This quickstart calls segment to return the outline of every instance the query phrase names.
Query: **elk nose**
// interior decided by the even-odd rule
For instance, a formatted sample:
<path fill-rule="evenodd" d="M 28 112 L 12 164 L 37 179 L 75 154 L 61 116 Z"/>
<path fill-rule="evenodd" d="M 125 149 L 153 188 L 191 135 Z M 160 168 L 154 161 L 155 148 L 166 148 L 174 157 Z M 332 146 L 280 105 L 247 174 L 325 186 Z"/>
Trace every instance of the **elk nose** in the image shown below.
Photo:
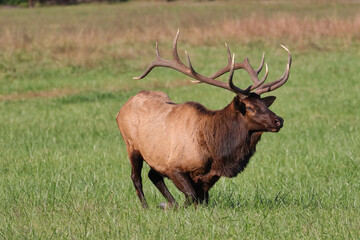
<path fill-rule="evenodd" d="M 274 122 L 277 127 L 281 128 L 283 125 L 284 120 L 280 117 L 277 117 Z"/>

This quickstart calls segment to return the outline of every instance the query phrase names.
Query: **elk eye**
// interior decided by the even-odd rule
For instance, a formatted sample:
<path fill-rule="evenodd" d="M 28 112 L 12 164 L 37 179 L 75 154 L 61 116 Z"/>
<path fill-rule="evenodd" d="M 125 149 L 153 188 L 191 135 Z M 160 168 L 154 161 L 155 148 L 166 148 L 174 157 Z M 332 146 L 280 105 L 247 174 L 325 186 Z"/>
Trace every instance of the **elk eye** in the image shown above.
<path fill-rule="evenodd" d="M 249 106 L 246 107 L 247 111 L 254 112 L 255 112 L 254 108 L 253 108 Z"/>

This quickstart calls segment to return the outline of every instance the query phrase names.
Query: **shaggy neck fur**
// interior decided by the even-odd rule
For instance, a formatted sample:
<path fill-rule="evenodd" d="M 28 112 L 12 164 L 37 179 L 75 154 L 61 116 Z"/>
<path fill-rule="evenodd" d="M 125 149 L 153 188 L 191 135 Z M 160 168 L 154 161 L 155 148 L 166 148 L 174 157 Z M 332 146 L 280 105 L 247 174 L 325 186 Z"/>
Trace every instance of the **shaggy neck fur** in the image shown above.
<path fill-rule="evenodd" d="M 216 176 L 234 177 L 244 169 L 248 163 L 250 158 L 256 152 L 256 144 L 260 139 L 262 132 L 250 132 L 247 128 L 245 124 L 244 118 L 241 113 L 235 110 L 234 102 L 231 102 L 228 106 L 221 110 L 209 113 L 207 118 L 202 118 L 204 127 L 201 128 L 207 132 L 199 132 L 200 138 L 200 146 L 204 148 L 204 152 L 208 152 L 212 162 L 211 167 L 211 172 Z"/>

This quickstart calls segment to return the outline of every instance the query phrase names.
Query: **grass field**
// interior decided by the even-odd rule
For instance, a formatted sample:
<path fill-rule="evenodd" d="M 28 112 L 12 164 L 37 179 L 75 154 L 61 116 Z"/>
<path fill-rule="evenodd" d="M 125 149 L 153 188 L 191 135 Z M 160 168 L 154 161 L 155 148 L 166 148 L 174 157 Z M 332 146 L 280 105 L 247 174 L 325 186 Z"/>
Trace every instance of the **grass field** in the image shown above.
<path fill-rule="evenodd" d="M 321 1 L 315 4 L 310 1 L 229 1 L 196 2 L 182 1 L 172 3 L 134 1 L 122 4 L 106 4 L 26 9 L 0 9 L 0 239 L 360 239 L 360 183 L 359 179 L 360 107 L 360 4 L 353 1 Z M 123 142 L 115 121 L 115 115 L 125 101 L 142 89 L 163 90 L 176 102 L 197 101 L 212 109 L 220 109 L 229 103 L 234 96 L 226 91 L 203 85 L 192 85 L 187 77 L 168 69 L 155 69 L 145 80 L 135 81 L 131 78 L 140 74 L 154 57 L 155 41 L 159 41 L 160 51 L 165 58 L 170 57 L 171 41 L 180 27 L 179 51 L 188 50 L 197 71 L 209 76 L 226 63 L 226 52 L 223 43 L 227 42 L 238 60 L 248 56 L 255 67 L 265 50 L 270 71 L 268 79 L 273 80 L 282 74 L 286 63 L 286 54 L 278 44 L 285 44 L 293 53 L 293 63 L 288 83 L 273 93 L 278 97 L 271 109 L 286 120 L 284 127 L 279 133 L 266 133 L 259 144 L 256 153 L 243 173 L 232 179 L 221 179 L 210 192 L 210 202 L 208 206 L 181 208 L 174 211 L 161 211 L 156 205 L 164 199 L 147 177 L 147 165 L 143 171 L 144 189 L 150 208 L 143 211 L 130 178 L 130 167 Z M 243 87 L 251 83 L 245 73 L 235 75 L 237 85 Z M 184 200 L 182 194 L 168 181 L 169 189 L 180 203 Z"/>

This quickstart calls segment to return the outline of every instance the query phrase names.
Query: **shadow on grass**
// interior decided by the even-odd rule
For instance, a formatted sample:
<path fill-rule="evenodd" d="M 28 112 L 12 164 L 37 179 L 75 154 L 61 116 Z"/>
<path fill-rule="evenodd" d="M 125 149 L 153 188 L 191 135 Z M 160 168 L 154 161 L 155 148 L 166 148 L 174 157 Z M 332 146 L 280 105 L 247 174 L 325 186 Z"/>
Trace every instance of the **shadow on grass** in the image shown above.
<path fill-rule="evenodd" d="M 275 193 L 268 193 L 263 189 L 261 187 L 257 187 L 255 190 L 248 194 L 244 193 L 235 193 L 230 191 L 224 192 L 225 191 L 219 192 L 211 196 L 210 201 L 207 207 L 231 208 L 238 209 L 246 209 L 250 208 L 263 209 L 277 209 L 282 208 L 297 207 L 303 209 L 324 207 L 323 201 L 316 192 L 312 189 L 307 193 L 303 193 L 303 195 L 297 195 L 293 188 L 284 190 L 280 190 Z"/>

